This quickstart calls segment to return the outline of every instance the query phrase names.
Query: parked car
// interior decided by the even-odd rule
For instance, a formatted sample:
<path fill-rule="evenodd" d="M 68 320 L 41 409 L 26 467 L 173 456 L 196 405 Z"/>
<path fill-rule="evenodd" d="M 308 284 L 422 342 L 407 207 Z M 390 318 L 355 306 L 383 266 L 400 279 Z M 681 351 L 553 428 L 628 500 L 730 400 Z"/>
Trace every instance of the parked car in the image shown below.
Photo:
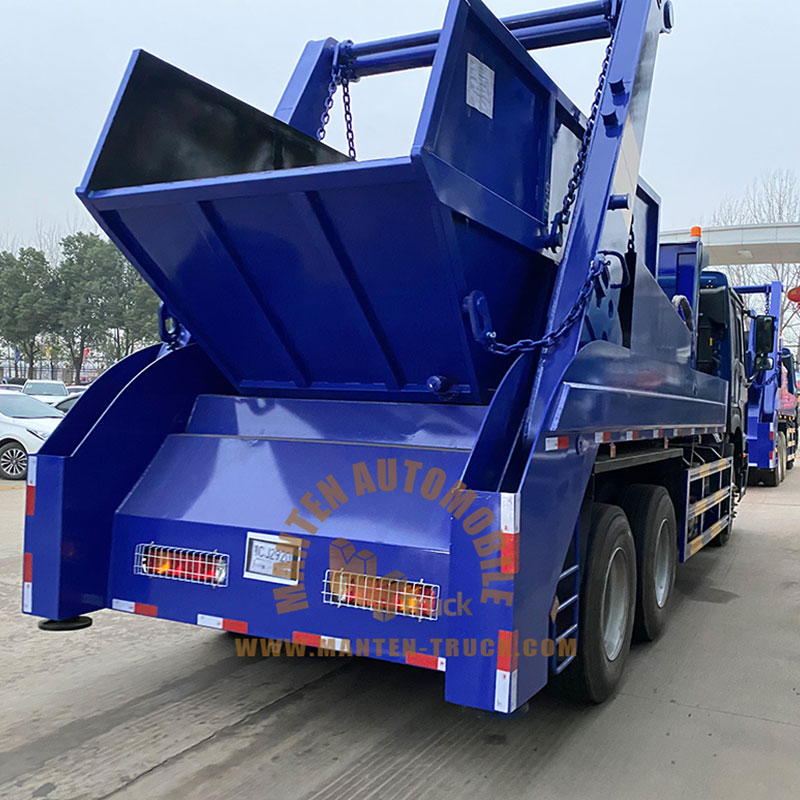
<path fill-rule="evenodd" d="M 57 402 L 62 398 L 68 396 L 66 384 L 62 381 L 48 380 L 27 380 L 24 385 L 23 389 L 23 393 L 51 405 Z"/>
<path fill-rule="evenodd" d="M 0 384 L 0 389 L 5 390 L 16 392 L 22 392 L 23 386 L 19 384 L 7 384 L 3 383 L 5 384 Z"/>
<path fill-rule="evenodd" d="M 9 480 L 22 480 L 26 477 L 28 456 L 37 453 L 41 445 L 57 426 L 63 417 L 62 413 L 48 404 L 29 396 L 0 388 L 0 477 Z"/>
<path fill-rule="evenodd" d="M 53 405 L 53 407 L 65 414 L 68 412 L 81 396 L 80 392 L 74 394 L 70 394 L 65 398 L 61 399 Z"/>
<path fill-rule="evenodd" d="M 81 394 L 88 389 L 88 385 L 70 385 L 66 387 L 70 395 L 75 394 Z"/>

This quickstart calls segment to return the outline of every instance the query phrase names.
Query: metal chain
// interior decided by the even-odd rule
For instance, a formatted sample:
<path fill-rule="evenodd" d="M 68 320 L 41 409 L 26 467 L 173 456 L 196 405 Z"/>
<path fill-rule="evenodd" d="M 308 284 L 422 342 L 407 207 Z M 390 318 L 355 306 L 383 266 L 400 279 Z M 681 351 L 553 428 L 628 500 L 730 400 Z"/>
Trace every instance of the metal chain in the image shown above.
<path fill-rule="evenodd" d="M 540 340 L 523 339 L 512 345 L 507 345 L 497 342 L 495 332 L 490 332 L 487 336 L 484 346 L 491 352 L 498 355 L 509 355 L 532 351 L 539 348 L 549 348 L 556 344 L 568 334 L 574 324 L 580 320 L 598 281 L 603 281 L 607 288 L 609 281 L 609 271 L 610 263 L 604 256 L 599 256 L 594 259 L 586 281 L 580 291 L 575 303 L 559 327 Z"/>
<path fill-rule="evenodd" d="M 331 79 L 328 88 L 328 94 L 324 104 L 324 110 L 320 119 L 320 126 L 317 132 L 317 140 L 323 141 L 326 134 L 326 127 L 330 120 L 330 113 L 334 104 L 334 98 L 337 88 L 337 83 L 338 77 L 336 67 L 332 71 Z"/>
<path fill-rule="evenodd" d="M 607 46 L 602 67 L 589 116 L 568 187 L 561 209 L 555 216 L 552 224 L 550 236 L 551 241 L 550 248 L 555 252 L 563 243 L 564 230 L 570 220 L 573 206 L 576 200 L 584 175 L 589 148 L 599 114 L 600 104 L 608 73 L 614 42 L 613 34 Z"/>
<path fill-rule="evenodd" d="M 349 156 L 356 161 L 356 151 L 354 135 L 353 120 L 351 109 L 350 82 L 348 78 L 343 77 L 342 80 L 343 105 Z"/>
<path fill-rule="evenodd" d="M 344 113 L 349 156 L 355 161 L 356 153 L 350 91 L 350 84 L 353 78 L 347 60 L 346 51 L 354 43 L 348 40 L 339 44 L 334 56 L 327 96 L 324 105 L 324 109 L 320 119 L 320 126 L 317 132 L 317 139 L 322 142 L 326 135 L 326 128 L 330 120 L 330 113 L 334 105 L 334 99 L 338 85 L 342 86 Z"/>
<path fill-rule="evenodd" d="M 609 272 L 610 262 L 605 256 L 599 255 L 592 261 L 590 270 L 574 304 L 559 327 L 540 340 L 523 339 L 510 346 L 497 342 L 495 332 L 488 333 L 484 345 L 490 352 L 500 355 L 511 355 L 554 346 L 569 333 L 571 329 L 581 318 L 598 283 L 602 281 L 607 289 L 610 282 Z M 573 207 L 584 176 L 589 149 L 598 117 L 613 50 L 614 38 L 613 34 L 605 51 L 604 59 L 590 113 L 565 197 L 561 209 L 554 218 L 551 230 L 551 248 L 554 252 L 562 245 L 564 230 L 569 223 Z M 628 253 L 635 251 L 635 237 L 632 223 L 628 245 Z"/>

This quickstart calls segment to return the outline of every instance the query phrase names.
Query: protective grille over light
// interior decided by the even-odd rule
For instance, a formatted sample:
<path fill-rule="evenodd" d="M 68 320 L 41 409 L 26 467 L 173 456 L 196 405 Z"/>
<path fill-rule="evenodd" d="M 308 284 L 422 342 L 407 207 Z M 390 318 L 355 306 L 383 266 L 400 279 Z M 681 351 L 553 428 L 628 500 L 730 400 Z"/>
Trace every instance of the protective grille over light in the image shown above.
<path fill-rule="evenodd" d="M 421 619 L 437 620 L 440 613 L 440 586 L 421 582 L 408 581 L 404 579 L 374 576 L 337 570 L 326 570 L 323 587 L 323 602 L 333 605 L 358 608 Z"/>
<path fill-rule="evenodd" d="M 138 544 L 135 551 L 134 574 L 143 575 L 222 587 L 228 586 L 228 576 L 229 556 L 223 553 L 179 548 L 165 547 L 152 544 Z"/>

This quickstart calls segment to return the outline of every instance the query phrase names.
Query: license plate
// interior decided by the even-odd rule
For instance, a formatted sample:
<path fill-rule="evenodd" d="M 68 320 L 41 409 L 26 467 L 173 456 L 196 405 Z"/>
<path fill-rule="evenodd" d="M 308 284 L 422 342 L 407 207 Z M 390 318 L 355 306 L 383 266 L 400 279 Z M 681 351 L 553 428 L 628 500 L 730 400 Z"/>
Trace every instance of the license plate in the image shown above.
<path fill-rule="evenodd" d="M 244 578 L 286 584 L 297 584 L 299 580 L 301 551 L 299 540 L 289 536 L 281 537 L 276 535 L 253 532 L 248 532 L 246 550 Z"/>

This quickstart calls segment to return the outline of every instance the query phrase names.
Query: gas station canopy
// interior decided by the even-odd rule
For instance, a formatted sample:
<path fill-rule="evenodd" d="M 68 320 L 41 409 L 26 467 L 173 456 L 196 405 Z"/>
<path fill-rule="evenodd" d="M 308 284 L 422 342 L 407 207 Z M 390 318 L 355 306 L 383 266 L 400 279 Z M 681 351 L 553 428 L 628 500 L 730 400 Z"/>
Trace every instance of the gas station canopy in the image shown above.
<path fill-rule="evenodd" d="M 766 225 L 749 225 L 729 227 L 702 228 L 702 240 L 705 251 L 709 258 L 709 266 L 723 266 L 743 264 L 785 264 L 800 263 L 800 223 L 782 223 Z M 661 243 L 679 243 L 691 239 L 691 232 L 687 230 L 662 233 Z"/>

